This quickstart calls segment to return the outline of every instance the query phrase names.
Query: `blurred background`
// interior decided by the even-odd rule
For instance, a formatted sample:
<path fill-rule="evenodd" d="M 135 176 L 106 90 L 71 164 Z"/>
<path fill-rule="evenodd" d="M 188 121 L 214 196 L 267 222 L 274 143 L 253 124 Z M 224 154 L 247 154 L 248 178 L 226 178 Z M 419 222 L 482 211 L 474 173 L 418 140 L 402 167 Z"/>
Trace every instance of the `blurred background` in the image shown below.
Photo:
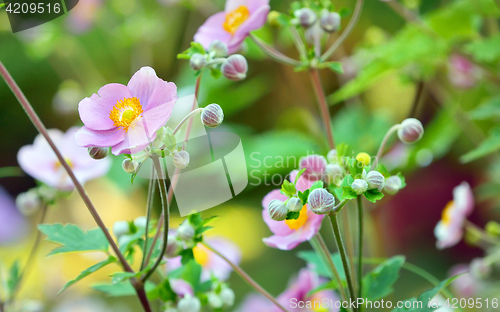
<path fill-rule="evenodd" d="M 483 250 L 463 243 L 443 251 L 436 250 L 433 231 L 447 202 L 452 199 L 452 189 L 463 181 L 469 182 L 475 193 L 476 208 L 470 220 L 481 227 L 489 220 L 499 220 L 498 208 L 500 163 L 495 152 L 500 148 L 500 136 L 494 128 L 500 116 L 499 75 L 500 40 L 498 19 L 500 12 L 493 0 L 403 0 L 400 6 L 423 17 L 427 30 L 396 12 L 385 1 L 367 0 L 358 26 L 332 59 L 343 62 L 345 73 L 340 75 L 324 70 L 322 80 L 332 106 L 334 140 L 374 155 L 386 131 L 409 116 L 418 118 L 424 123 L 426 132 L 422 141 L 410 147 L 395 141 L 383 162 L 392 170 L 401 171 L 407 178 L 408 188 L 369 207 L 368 252 L 371 257 L 387 257 L 399 254 L 441 279 L 446 278 L 451 267 L 482 255 Z M 97 91 L 102 85 L 113 82 L 126 84 L 133 73 L 143 66 L 152 66 L 160 78 L 177 83 L 180 97 L 194 93 L 195 76 L 187 61 L 177 60 L 176 56 L 188 47 L 197 29 L 209 16 L 223 8 L 223 0 L 80 0 L 79 4 L 66 15 L 44 25 L 13 34 L 5 11 L 0 11 L 0 57 L 48 128 L 66 129 L 81 124 L 77 109 L 79 101 Z M 198 103 L 201 107 L 218 102 L 226 115 L 222 128 L 241 136 L 248 168 L 249 184 L 243 193 L 222 205 L 204 212 L 202 216 L 219 215 L 208 235 L 225 235 L 242 249 L 242 267 L 273 294 L 283 292 L 289 280 L 306 263 L 295 256 L 297 251 L 311 248 L 306 243 L 291 251 L 282 251 L 266 247 L 261 238 L 272 235 L 261 218 L 263 196 L 280 185 L 285 176 L 298 165 L 282 159 L 316 153 L 325 155 L 328 151 L 316 102 L 307 72 L 298 73 L 267 58 L 249 39 L 242 52 L 250 62 L 247 80 L 238 83 L 203 75 Z M 21 288 L 20 299 L 43 300 L 49 311 L 138 311 L 136 298 L 119 299 L 107 298 L 88 287 L 95 282 L 109 281 L 108 275 L 117 268 L 106 268 L 80 282 L 61 295 L 56 296 L 62 285 L 95 262 L 97 254 L 73 254 L 45 257 L 54 245 L 45 242 L 37 256 L 35 269 Z M 108 227 L 118 220 L 131 220 L 145 213 L 148 181 L 139 178 L 132 186 L 129 175 L 121 169 L 122 157 L 113 157 L 113 167 L 107 176 L 87 183 L 86 187 Z M 0 81 L 0 167 L 18 166 L 16 155 L 21 146 L 32 143 L 37 133 L 6 84 Z M 17 219 L 19 223 L 5 239 L 0 238 L 0 262 L 7 266 L 17 258 L 26 259 L 35 236 L 36 217 L 23 217 L 6 203 L 0 209 L 0 228 Z M 47 222 L 75 223 L 85 228 L 96 227 L 79 196 L 74 193 L 49 209 Z M 268 24 L 256 35 L 291 57 L 298 57 L 288 30 Z M 424 280 L 404 270 L 392 298 L 404 299 L 417 294 L 430 285 Z M 0 178 L 0 186 L 12 198 L 36 185 L 31 177 L 22 175 Z M 240 302 L 251 289 L 234 273 L 229 281 Z M 272 10 L 288 12 L 291 1 L 270 0 Z M 335 7 L 353 9 L 354 1 L 334 0 Z M 174 204 L 172 227 L 182 221 Z M 329 245 L 334 243 L 326 225 L 322 233 Z M 158 197 L 155 206 L 157 216 L 160 208 Z"/>

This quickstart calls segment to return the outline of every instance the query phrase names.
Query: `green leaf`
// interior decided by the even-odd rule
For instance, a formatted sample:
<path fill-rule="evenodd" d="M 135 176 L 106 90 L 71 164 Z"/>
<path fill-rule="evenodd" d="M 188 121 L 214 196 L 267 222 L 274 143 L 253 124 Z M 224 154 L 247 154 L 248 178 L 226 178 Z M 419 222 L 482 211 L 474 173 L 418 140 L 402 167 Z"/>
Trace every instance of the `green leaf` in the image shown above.
<path fill-rule="evenodd" d="M 319 256 L 313 251 L 301 251 L 297 253 L 297 256 L 307 262 L 314 271 L 320 275 L 326 277 L 332 278 L 330 271 Z M 339 254 L 335 252 L 331 257 L 342 281 L 346 280 L 341 258 Z"/>
<path fill-rule="evenodd" d="M 90 267 L 83 271 L 74 279 L 66 283 L 63 287 L 59 292 L 58 294 L 60 294 L 66 290 L 68 288 L 79 281 L 93 273 L 106 266 L 112 263 L 118 262 L 116 258 L 112 256 L 111 256 L 106 260 L 98 263 Z"/>
<path fill-rule="evenodd" d="M 500 126 L 495 126 L 491 131 L 490 136 L 486 139 L 477 147 L 471 151 L 464 155 L 459 158 L 462 163 L 467 163 L 478 159 L 498 151 L 500 148 Z"/>
<path fill-rule="evenodd" d="M 128 272 L 118 272 L 111 274 L 112 278 L 112 284 L 115 284 L 120 283 L 124 281 L 138 276 L 138 273 Z"/>
<path fill-rule="evenodd" d="M 393 286 L 399 277 L 399 273 L 405 261 L 405 257 L 401 256 L 395 256 L 378 266 L 372 271 L 365 276 L 363 280 L 364 290 L 363 298 L 374 301 L 385 297 L 394 291 Z"/>
<path fill-rule="evenodd" d="M 296 176 L 294 181 L 294 185 L 296 185 L 301 175 L 305 172 L 307 168 L 304 168 L 298 172 Z"/>
<path fill-rule="evenodd" d="M 347 186 L 342 188 L 342 200 L 349 199 L 354 199 L 358 196 L 357 195 L 354 191 L 351 186 Z"/>
<path fill-rule="evenodd" d="M 322 64 L 321 63 L 321 68 L 327 68 L 331 70 L 336 73 L 343 74 L 344 72 L 343 66 L 342 63 L 338 62 L 327 62 Z"/>
<path fill-rule="evenodd" d="M 7 290 L 10 295 L 12 295 L 15 291 L 19 282 L 20 275 L 21 273 L 20 266 L 20 262 L 19 260 L 15 260 L 12 264 L 9 270 L 9 272 L 6 285 L 7 286 Z"/>
<path fill-rule="evenodd" d="M 496 96 L 475 108 L 475 109 L 468 113 L 471 118 L 477 120 L 483 120 L 492 118 L 496 118 L 500 117 L 500 96 Z"/>
<path fill-rule="evenodd" d="M 500 58 L 500 35 L 497 35 L 476 41 L 470 43 L 465 46 L 465 51 L 473 55 L 474 59 L 479 62 L 492 63 L 496 61 Z"/>
<path fill-rule="evenodd" d="M 91 286 L 91 288 L 97 291 L 102 292 L 106 294 L 111 297 L 135 296 L 136 294 L 134 287 L 132 286 L 130 282 L 124 282 L 122 283 L 113 284 L 107 283 L 99 283 Z M 148 280 L 145 284 L 145 289 L 147 293 L 155 290 L 156 285 Z"/>
<path fill-rule="evenodd" d="M 303 192 L 299 191 L 298 194 L 299 199 L 301 199 L 303 205 L 307 204 L 308 198 L 310 191 L 310 189 L 308 189 Z"/>
<path fill-rule="evenodd" d="M 323 181 L 318 181 L 314 182 L 311 186 L 310 191 L 311 192 L 316 189 L 320 189 L 324 187 L 324 185 Z"/>
<path fill-rule="evenodd" d="M 201 265 L 199 264 L 193 259 L 188 262 L 189 263 L 184 264 L 183 270 L 181 274 L 181 278 L 192 285 L 194 290 L 196 291 L 200 284 L 200 281 L 202 269 Z"/>
<path fill-rule="evenodd" d="M 61 253 L 74 252 L 101 251 L 106 252 L 108 251 L 109 244 L 102 230 L 98 228 L 86 231 L 86 232 L 77 226 L 70 224 L 65 225 L 59 224 L 42 224 L 37 227 L 38 229 L 47 236 L 47 240 L 54 243 L 62 245 L 62 246 L 55 249 L 50 252 L 48 256 Z"/>
<path fill-rule="evenodd" d="M 194 254 L 192 249 L 186 249 L 180 252 L 180 256 L 182 256 L 181 261 L 182 264 L 185 265 L 189 263 L 190 261 L 194 260 Z"/>
<path fill-rule="evenodd" d="M 210 71 L 211 76 L 216 79 L 220 78 L 222 75 L 222 71 L 220 69 L 216 68 L 211 68 Z"/>
<path fill-rule="evenodd" d="M 345 143 L 341 143 L 336 146 L 337 153 L 337 157 L 340 158 L 347 156 L 349 151 L 349 145 L 348 145 Z"/>
<path fill-rule="evenodd" d="M 284 180 L 283 185 L 282 183 L 282 188 L 281 190 L 283 194 L 288 196 L 290 197 L 296 194 L 297 192 L 297 191 L 294 184 L 293 184 L 287 180 Z"/>
<path fill-rule="evenodd" d="M 294 220 L 298 219 L 300 215 L 300 211 L 296 212 L 290 212 L 292 211 L 288 212 L 287 217 L 286 215 L 286 220 Z"/>
<path fill-rule="evenodd" d="M 369 190 L 364 193 L 365 198 L 371 202 L 374 203 L 378 200 L 382 199 L 384 196 L 384 194 L 376 189 L 371 189 L 373 190 Z"/>

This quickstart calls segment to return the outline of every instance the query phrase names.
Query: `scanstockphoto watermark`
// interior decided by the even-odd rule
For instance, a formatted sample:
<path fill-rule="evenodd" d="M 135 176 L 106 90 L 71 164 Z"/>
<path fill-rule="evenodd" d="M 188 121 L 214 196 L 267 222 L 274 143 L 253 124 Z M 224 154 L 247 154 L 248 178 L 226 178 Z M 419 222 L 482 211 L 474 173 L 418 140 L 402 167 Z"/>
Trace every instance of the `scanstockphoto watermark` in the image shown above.
<path fill-rule="evenodd" d="M 307 151 L 305 156 L 273 156 L 257 151 L 250 153 L 250 159 L 248 163 L 249 185 L 254 186 L 259 186 L 263 185 L 280 187 L 285 180 L 289 179 L 290 174 L 283 175 L 282 172 L 289 168 L 299 169 L 301 160 L 308 156 L 317 155 L 316 151 Z M 336 172 L 332 174 L 326 170 L 317 178 L 323 180 L 328 179 L 334 182 L 340 182 L 344 176 L 344 172 Z M 307 166 L 320 167 L 319 160 L 320 162 L 320 157 L 313 161 Z M 329 159 L 327 162 L 339 164 L 343 162 L 338 158 L 336 157 L 333 159 Z M 356 158 L 355 154 L 344 157 L 344 162 L 351 158 Z M 374 163 L 377 158 L 374 156 L 369 159 L 370 164 Z M 363 163 L 358 163 L 358 166 L 362 167 Z M 361 176 L 355 176 L 354 179 L 361 178 Z"/>
<path fill-rule="evenodd" d="M 417 309 L 422 309 L 426 305 L 427 307 L 436 309 L 440 307 L 438 300 L 430 300 L 426 303 L 417 300 L 399 301 L 395 302 L 382 300 L 373 301 L 362 298 L 358 298 L 357 300 L 342 301 L 325 298 L 319 300 L 309 301 L 303 301 L 296 298 L 291 298 L 288 306 L 293 309 L 308 309 L 312 310 L 321 309 L 338 309 L 342 308 L 347 309 L 357 309 L 361 308 L 368 309 L 390 309 L 394 308 Z"/>

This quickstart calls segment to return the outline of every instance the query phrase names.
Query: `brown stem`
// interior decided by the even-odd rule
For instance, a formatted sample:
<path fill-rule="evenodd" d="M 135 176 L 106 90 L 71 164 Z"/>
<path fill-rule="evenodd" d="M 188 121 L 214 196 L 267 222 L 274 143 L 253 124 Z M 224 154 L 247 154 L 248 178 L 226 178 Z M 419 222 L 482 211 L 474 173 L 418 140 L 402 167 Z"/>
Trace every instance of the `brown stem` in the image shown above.
<path fill-rule="evenodd" d="M 240 267 L 232 262 L 227 258 L 215 249 L 203 241 L 203 245 L 216 254 L 230 265 L 236 273 L 248 283 L 252 287 L 260 293 L 271 301 L 280 309 L 285 312 L 288 312 L 279 302 L 263 288 L 255 281 Z"/>
<path fill-rule="evenodd" d="M 142 287 L 136 287 L 135 289 L 138 297 L 145 311 L 146 312 L 152 312 L 152 310 L 149 303 L 144 287 L 145 286 L 140 286 Z"/>
<path fill-rule="evenodd" d="M 311 69 L 310 71 L 312 84 L 314 89 L 315 94 L 317 99 L 326 133 L 330 149 L 334 149 L 335 145 L 330 120 L 331 118 L 327 101 L 321 82 L 318 69 Z"/>

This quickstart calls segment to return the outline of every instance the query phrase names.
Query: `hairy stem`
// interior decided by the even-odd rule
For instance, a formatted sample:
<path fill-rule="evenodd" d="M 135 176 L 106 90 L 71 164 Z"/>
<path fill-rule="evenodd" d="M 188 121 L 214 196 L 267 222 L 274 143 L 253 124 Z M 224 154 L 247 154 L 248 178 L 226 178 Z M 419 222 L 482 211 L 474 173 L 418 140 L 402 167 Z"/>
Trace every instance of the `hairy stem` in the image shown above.
<path fill-rule="evenodd" d="M 358 228 L 359 232 L 358 239 L 358 261 L 357 265 L 358 273 L 357 271 L 358 285 L 358 298 L 363 298 L 363 248 L 364 230 L 363 209 L 362 196 L 357 196 L 358 216 Z"/>
<path fill-rule="evenodd" d="M 182 126 L 195 115 L 202 112 L 205 109 L 203 108 L 199 108 L 192 111 L 186 116 L 181 121 L 176 127 L 173 131 L 172 135 L 175 135 Z"/>
<path fill-rule="evenodd" d="M 386 145 L 391 135 L 397 131 L 401 126 L 402 125 L 399 124 L 392 126 L 387 132 L 385 135 L 379 148 L 376 156 L 370 170 L 373 170 L 378 164 L 380 158 L 381 158 Z"/>
<path fill-rule="evenodd" d="M 352 276 L 345 248 L 343 243 L 337 218 L 336 214 L 331 214 L 330 217 L 332 228 L 333 228 L 334 236 L 339 253 L 341 257 L 342 262 L 346 277 L 348 287 L 351 299 L 354 303 L 357 301 L 353 283 Z M 358 312 L 358 308 L 353 308 L 354 312 Z"/>
<path fill-rule="evenodd" d="M 339 290 L 341 294 L 342 300 L 347 301 L 348 299 L 342 284 L 342 280 L 334 263 L 331 257 L 331 254 L 322 237 L 320 233 L 319 233 L 311 239 L 310 242 L 313 248 L 316 252 L 323 260 L 325 266 L 329 268 L 330 272 L 335 279 L 339 286 Z"/>
<path fill-rule="evenodd" d="M 300 65 L 302 63 L 289 57 L 283 54 L 277 50 L 270 46 L 254 35 L 250 33 L 250 36 L 254 41 L 261 49 L 264 52 L 273 59 L 281 63 L 295 67 Z"/>
<path fill-rule="evenodd" d="M 323 122 L 330 149 L 334 149 L 335 145 L 331 125 L 331 118 L 327 101 L 321 82 L 318 69 L 311 69 L 310 71 L 312 84 L 314 89 L 315 94 L 317 99 Z"/>
<path fill-rule="evenodd" d="M 326 61 L 342 44 L 352 31 L 357 23 L 361 14 L 364 2 L 364 0 L 357 0 L 357 1 L 353 14 L 349 23 L 346 28 L 343 32 L 327 51 L 321 56 L 321 61 Z"/>
<path fill-rule="evenodd" d="M 202 244 L 221 258 L 225 261 L 232 267 L 234 271 L 252 287 L 257 291 L 274 303 L 278 308 L 285 312 L 288 310 L 285 308 L 271 295 L 261 286 L 255 281 L 240 267 L 232 262 L 226 257 L 205 242 L 202 242 Z"/>
<path fill-rule="evenodd" d="M 46 140 L 58 159 L 72 181 L 75 187 L 98 226 L 103 232 L 110 245 L 125 271 L 133 273 L 134 272 L 128 263 L 110 234 L 103 221 L 82 185 L 76 177 L 74 173 L 49 135 L 47 129 L 36 113 L 24 94 L 0 60 L 0 74 L 3 78 L 18 100 L 33 124 L 38 131 Z M 144 286 L 137 282 L 137 280 L 131 278 L 131 282 L 136 290 Z M 150 311 L 149 302 L 146 306 L 143 302 L 143 306 L 146 312 Z"/>
<path fill-rule="evenodd" d="M 152 165 L 149 184 L 148 190 L 147 205 L 146 211 L 147 217 L 145 232 L 145 239 L 143 247 L 143 255 L 140 270 L 142 271 L 145 266 L 146 255 L 148 251 L 149 233 L 149 228 L 151 221 L 152 209 L 154 200 L 154 196 L 156 185 L 155 169 Z M 154 246 L 150 247 L 153 248 Z"/>

